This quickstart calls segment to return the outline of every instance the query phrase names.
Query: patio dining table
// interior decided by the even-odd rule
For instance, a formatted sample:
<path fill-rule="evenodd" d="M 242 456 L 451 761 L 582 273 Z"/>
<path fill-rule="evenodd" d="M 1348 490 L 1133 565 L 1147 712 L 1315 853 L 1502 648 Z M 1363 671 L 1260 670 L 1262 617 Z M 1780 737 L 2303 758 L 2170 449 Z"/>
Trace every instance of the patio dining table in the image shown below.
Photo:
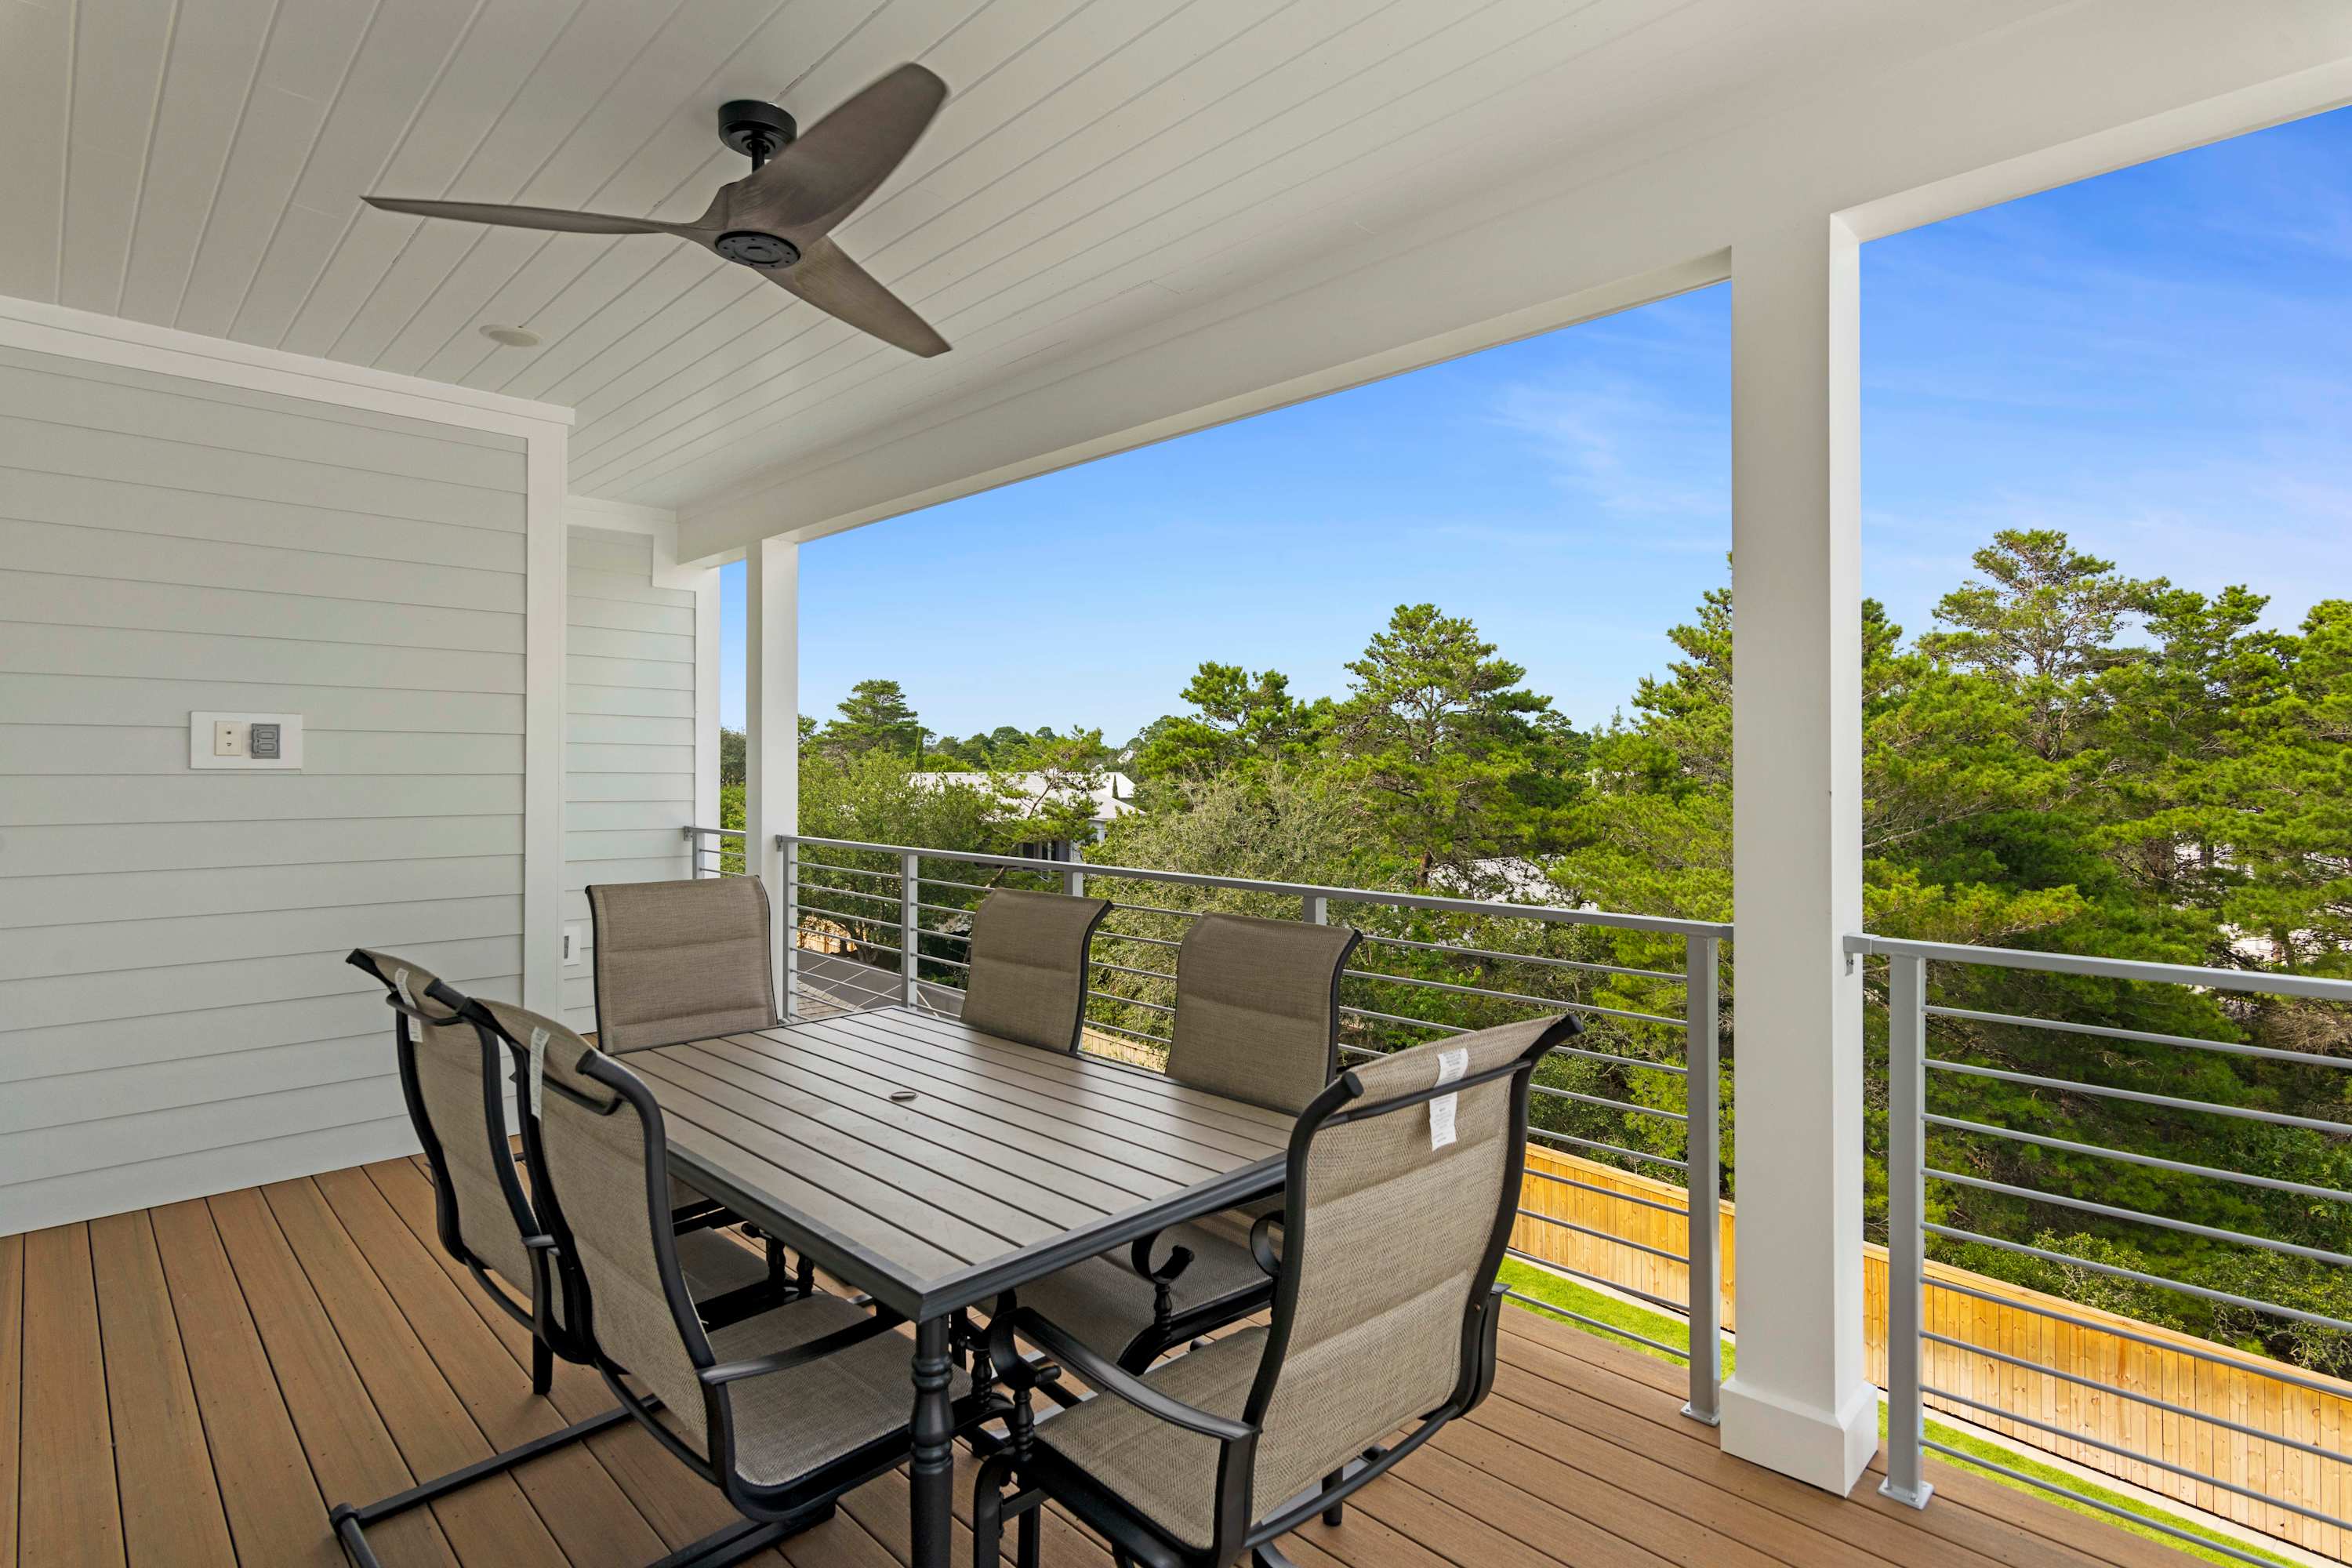
<path fill-rule="evenodd" d="M 950 1328 L 955 1314 L 1090 1256 L 1279 1189 L 1291 1117 L 1189 1088 L 1148 1068 L 1007 1042 L 928 1012 L 894 1006 L 632 1054 L 628 1061 L 662 1106 L 671 1171 L 917 1326 L 911 1360 L 910 1542 L 913 1568 L 943 1568 L 950 1562 L 953 1453 Z"/>

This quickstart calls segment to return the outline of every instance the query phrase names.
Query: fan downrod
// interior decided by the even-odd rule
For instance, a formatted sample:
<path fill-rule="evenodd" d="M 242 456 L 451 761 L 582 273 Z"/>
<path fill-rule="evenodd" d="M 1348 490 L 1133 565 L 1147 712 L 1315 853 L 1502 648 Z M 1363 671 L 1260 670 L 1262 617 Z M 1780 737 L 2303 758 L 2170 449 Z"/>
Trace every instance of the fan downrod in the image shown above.
<path fill-rule="evenodd" d="M 728 148 L 751 159 L 755 171 L 796 138 L 797 129 L 793 117 L 780 107 L 762 100 L 742 100 L 722 103 L 718 113 L 719 138 Z"/>

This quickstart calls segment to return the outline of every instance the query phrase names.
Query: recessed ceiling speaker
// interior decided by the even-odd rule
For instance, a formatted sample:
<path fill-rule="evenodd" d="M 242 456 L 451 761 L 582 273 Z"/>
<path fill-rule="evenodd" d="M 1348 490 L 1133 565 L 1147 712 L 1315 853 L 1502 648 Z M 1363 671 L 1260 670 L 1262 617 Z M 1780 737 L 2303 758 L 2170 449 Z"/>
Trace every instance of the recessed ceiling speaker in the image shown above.
<path fill-rule="evenodd" d="M 479 328 L 480 334 L 500 346 L 515 348 L 536 347 L 541 341 L 538 334 L 521 327 L 502 325 L 484 325 Z"/>

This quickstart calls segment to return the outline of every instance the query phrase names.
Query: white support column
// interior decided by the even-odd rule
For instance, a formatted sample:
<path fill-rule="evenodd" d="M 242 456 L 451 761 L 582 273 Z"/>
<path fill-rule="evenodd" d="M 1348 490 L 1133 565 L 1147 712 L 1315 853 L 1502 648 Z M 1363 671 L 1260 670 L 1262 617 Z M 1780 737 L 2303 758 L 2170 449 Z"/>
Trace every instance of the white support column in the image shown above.
<path fill-rule="evenodd" d="M 567 432 L 561 425 L 551 424 L 526 436 L 525 561 L 524 837 L 520 1003 L 543 1016 L 562 1016 L 563 892 L 565 879 L 563 741 L 568 598 L 568 528 L 565 514 Z"/>
<path fill-rule="evenodd" d="M 797 831 L 798 736 L 797 660 L 797 543 L 772 539 L 754 542 L 746 552 L 746 869 L 761 877 L 769 893 L 774 946 L 772 963 L 782 1005 L 790 1010 L 795 987 L 793 909 L 785 889 L 782 859 L 774 845 L 775 835 Z"/>
<path fill-rule="evenodd" d="M 1861 923 L 1861 647 L 1858 430 L 1858 247 L 1849 230 L 1824 215 L 1743 233 L 1733 246 L 1733 463 L 1735 623 L 1735 936 L 1740 1247 L 1738 1367 L 1721 1394 L 1724 1450 L 1841 1494 L 1852 1489 L 1876 1447 L 1877 1397 L 1864 1365 L 1861 989 L 1840 944 Z"/>

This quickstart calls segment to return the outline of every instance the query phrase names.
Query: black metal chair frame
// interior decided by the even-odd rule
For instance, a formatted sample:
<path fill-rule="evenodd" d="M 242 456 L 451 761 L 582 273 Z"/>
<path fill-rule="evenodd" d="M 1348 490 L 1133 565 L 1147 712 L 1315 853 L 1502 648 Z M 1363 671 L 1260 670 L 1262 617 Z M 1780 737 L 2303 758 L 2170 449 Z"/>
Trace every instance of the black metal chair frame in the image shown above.
<path fill-rule="evenodd" d="M 1529 1087 L 1536 1066 L 1556 1043 L 1581 1032 L 1573 1014 L 1544 1031 L 1522 1055 L 1496 1068 L 1357 1109 L 1366 1088 L 1354 1072 L 1344 1073 L 1303 1111 L 1288 1144 L 1285 1210 L 1261 1218 L 1252 1230 L 1252 1252 L 1274 1282 L 1273 1328 L 1239 1421 L 1187 1405 L 1085 1347 L 1040 1315 L 1019 1308 L 1014 1291 L 1000 1298 L 990 1328 L 1013 1397 L 1006 1444 L 985 1458 L 976 1480 L 973 1510 L 974 1568 L 999 1568 L 1004 1521 L 1016 1520 L 1018 1568 L 1035 1568 L 1039 1554 L 1039 1511 L 1050 1498 L 1108 1539 L 1121 1568 L 1224 1568 L 1248 1552 L 1260 1568 L 1287 1568 L 1275 1541 L 1318 1515 L 1337 1525 L 1346 1499 L 1426 1442 L 1449 1421 L 1481 1404 L 1495 1384 L 1503 1287 L 1497 1282 L 1473 1297 L 1462 1321 L 1461 1377 L 1454 1393 L 1394 1445 L 1367 1449 L 1312 1490 L 1257 1521 L 1252 1495 L 1255 1451 L 1266 1409 L 1279 1383 L 1298 1289 L 1298 1272 L 1284 1269 L 1269 1232 L 1279 1216 L 1286 1240 L 1311 1237 L 1304 1226 L 1305 1173 L 1313 1139 L 1321 1130 L 1406 1109 L 1499 1079 L 1512 1080 L 1504 1194 L 1480 1270 L 1490 1281 L 1498 1271 L 1516 1216 L 1515 1194 L 1524 1173 Z M 1026 1384 L 1037 1380 L 1051 1387 L 1061 1367 L 1035 1367 L 1022 1359 L 1013 1342 L 1016 1333 L 1085 1380 L 1097 1397 L 1118 1397 L 1181 1430 L 1213 1438 L 1219 1443 L 1213 1541 L 1205 1549 L 1184 1544 L 1054 1450 L 1035 1444 Z"/>
<path fill-rule="evenodd" d="M 571 1232 L 551 1182 L 545 1205 L 556 1260 L 582 1344 L 620 1405 L 616 1415 L 631 1415 L 690 1471 L 719 1490 L 745 1519 L 661 1561 L 655 1568 L 720 1568 L 831 1518 L 842 1495 L 900 1465 L 910 1454 L 911 1436 L 904 1429 L 869 1442 L 785 1484 L 769 1486 L 746 1481 L 739 1473 L 730 1385 L 748 1377 L 787 1372 L 903 1326 L 905 1318 L 876 1304 L 867 1321 L 774 1354 L 726 1363 L 710 1360 L 685 1341 L 703 1391 L 706 1457 L 697 1453 L 656 1418 L 661 1401 L 635 1393 L 623 1381 L 626 1370 L 606 1355 L 595 1340 L 593 1289 L 571 1251 Z M 542 1089 L 597 1115 L 613 1115 L 624 1100 L 636 1111 L 644 1132 L 648 1213 L 664 1214 L 667 1199 L 666 1142 L 660 1109 L 643 1082 L 600 1053 L 583 1065 L 583 1075 L 614 1091 L 614 1099 L 601 1104 L 551 1079 Z M 996 1446 L 979 1427 L 1009 1413 L 1005 1399 L 979 1384 L 954 1409 L 950 1436 L 967 1436 L 987 1452 Z M 653 1240 L 667 1302 L 681 1323 L 698 1315 L 675 1254 L 674 1233 L 656 1228 Z M 486 1010 L 469 1005 L 467 1016 L 488 1032 L 515 1047 Z"/>
<path fill-rule="evenodd" d="M 491 1165 L 532 1268 L 530 1303 L 518 1302 L 463 1241 L 457 1219 L 458 1202 L 446 1153 L 421 1095 L 408 1020 L 435 1027 L 472 1027 L 481 1046 L 485 1125 L 494 1129 L 505 1124 L 500 1053 L 513 1054 L 513 1044 L 480 1028 L 470 1000 L 436 979 L 425 996 L 446 1011 L 437 1016 L 412 1004 L 357 950 L 346 961 L 386 985 L 388 1005 L 394 1012 L 395 1057 L 404 1100 L 425 1155 L 436 1195 L 436 1234 L 446 1252 L 462 1264 L 493 1302 L 532 1334 L 531 1392 L 543 1397 L 551 1388 L 554 1359 L 593 1365 L 592 1356 L 570 1323 L 558 1321 L 552 1308 L 556 1276 L 564 1269 L 560 1241 L 541 1223 L 505 1148 L 493 1142 Z M 369 1504 L 337 1503 L 329 1515 L 337 1536 L 361 1568 L 380 1568 L 365 1535 L 371 1526 L 620 1424 L 636 1413 L 620 1405 Z M 776 1251 L 770 1241 L 771 1279 L 701 1302 L 700 1309 L 719 1323 L 775 1304 Z M 679 1211 L 673 1223 L 682 1231 L 731 1220 L 715 1202 Z M 534 1170 L 544 1170 L 527 1098 L 520 1102 L 524 1157 Z M 526 1085 L 527 1054 L 514 1059 L 512 1079 L 520 1089 Z M 674 1568 L 703 1559 L 681 1556 L 657 1568 Z"/>

